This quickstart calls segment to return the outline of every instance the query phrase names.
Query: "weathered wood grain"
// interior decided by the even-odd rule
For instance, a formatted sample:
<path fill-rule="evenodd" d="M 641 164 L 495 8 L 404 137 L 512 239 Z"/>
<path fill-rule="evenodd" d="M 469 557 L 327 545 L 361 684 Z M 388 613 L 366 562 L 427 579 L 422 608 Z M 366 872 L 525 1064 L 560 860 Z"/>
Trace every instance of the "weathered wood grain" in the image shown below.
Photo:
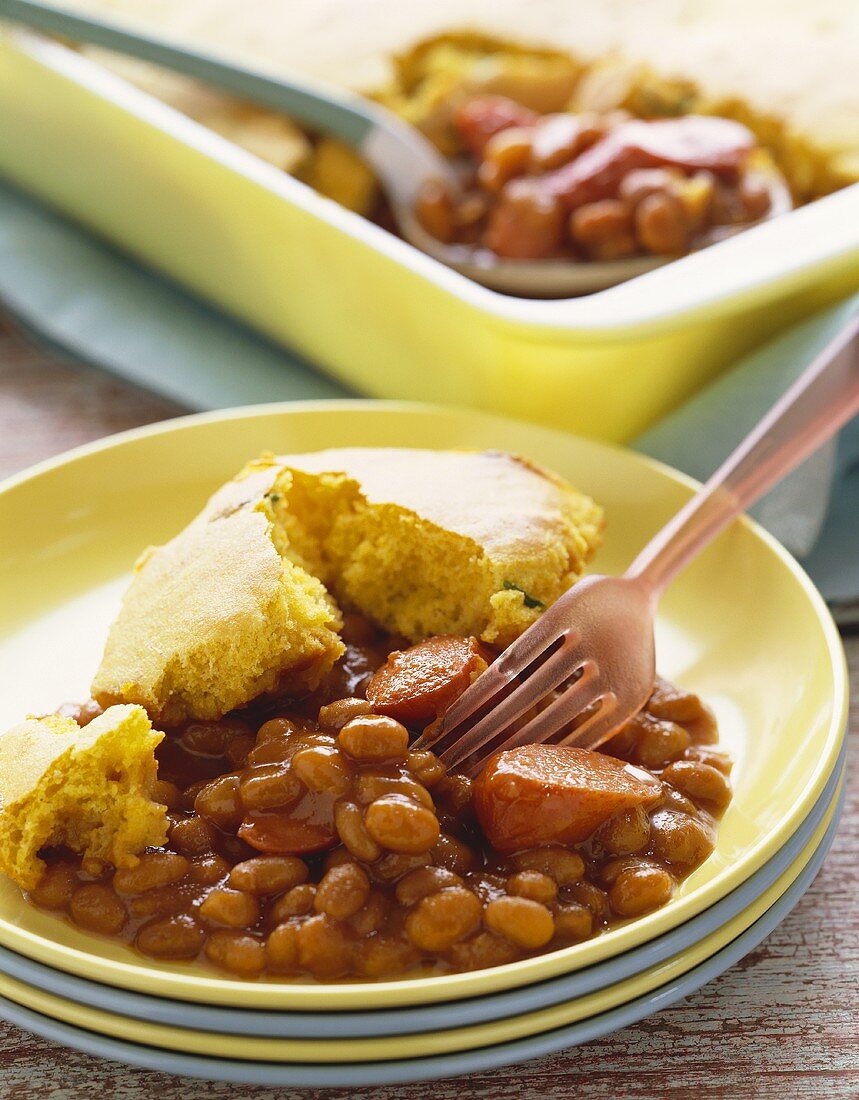
<path fill-rule="evenodd" d="M 590 1100 L 684 1100 L 688 1098 L 811 1100 L 859 1097 L 859 711 L 859 636 L 846 639 L 853 692 L 850 787 L 838 838 L 817 881 L 798 907 L 755 953 L 690 998 L 655 1017 L 591 1044 L 519 1067 L 432 1084 L 433 1100 L 475 1100 L 481 1098 L 548 1100 L 585 1096 Z M 109 433 L 181 412 L 168 402 L 33 346 L 9 326 L 0 325 L 0 476 L 75 445 Z M 66 1050 L 0 1022 L 0 1100 L 81 1100 L 98 1095 L 114 1100 L 185 1100 L 203 1098 L 214 1100 L 296 1100 L 320 1095 L 336 1100 L 356 1095 L 388 1100 L 416 1100 L 427 1095 L 427 1085 L 348 1091 L 274 1090 L 213 1084 L 131 1069 Z"/>
<path fill-rule="evenodd" d="M 108 434 L 172 416 L 184 411 L 171 403 L 94 369 L 75 365 L 62 359 L 59 355 L 32 344 L 0 317 L 0 478 L 50 456 Z"/>

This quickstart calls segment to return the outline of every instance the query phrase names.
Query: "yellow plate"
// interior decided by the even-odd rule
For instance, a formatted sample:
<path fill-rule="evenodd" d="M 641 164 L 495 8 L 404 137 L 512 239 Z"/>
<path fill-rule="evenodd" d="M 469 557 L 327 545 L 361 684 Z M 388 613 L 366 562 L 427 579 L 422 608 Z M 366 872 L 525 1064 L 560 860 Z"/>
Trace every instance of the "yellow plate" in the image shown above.
<path fill-rule="evenodd" d="M 0 995 L 52 1018 L 111 1037 L 188 1054 L 256 1061 L 328 1064 L 393 1060 L 448 1054 L 513 1041 L 569 1025 L 616 1008 L 678 978 L 729 944 L 764 914 L 793 883 L 816 852 L 836 811 L 843 778 L 824 819 L 789 869 L 747 909 L 689 949 L 633 977 L 589 995 L 553 1007 L 479 1025 L 427 1033 L 371 1039 L 290 1040 L 257 1038 L 205 1032 L 150 1023 L 91 1008 L 38 990 L 15 979 L 0 975 Z"/>
<path fill-rule="evenodd" d="M 721 825 L 716 851 L 682 886 L 669 906 L 593 940 L 542 956 L 481 972 L 394 982 L 339 984 L 235 981 L 199 965 L 147 961 L 125 946 L 95 937 L 27 904 L 12 883 L 0 880 L 0 944 L 56 968 L 136 991 L 201 1002 L 307 1010 L 387 1008 L 481 995 L 541 980 L 593 964 L 659 935 L 706 908 L 745 880 L 785 843 L 816 801 L 837 759 L 846 723 L 846 675 L 840 639 L 822 600 L 802 570 L 779 545 L 750 521 L 736 523 L 676 581 L 663 601 L 656 631 L 661 672 L 704 695 L 717 711 L 723 742 L 735 759 L 735 797 Z M 598 567 L 609 572 L 621 571 L 644 542 L 689 496 L 692 482 L 666 468 L 623 450 L 484 415 L 421 406 L 341 402 L 320 404 L 270 406 L 196 416 L 127 433 L 39 466 L 0 485 L 0 726 L 84 695 L 131 563 L 144 545 L 166 539 L 198 510 L 206 495 L 261 449 L 296 451 L 343 445 L 501 448 L 520 451 L 557 469 L 605 504 L 609 525 Z"/>

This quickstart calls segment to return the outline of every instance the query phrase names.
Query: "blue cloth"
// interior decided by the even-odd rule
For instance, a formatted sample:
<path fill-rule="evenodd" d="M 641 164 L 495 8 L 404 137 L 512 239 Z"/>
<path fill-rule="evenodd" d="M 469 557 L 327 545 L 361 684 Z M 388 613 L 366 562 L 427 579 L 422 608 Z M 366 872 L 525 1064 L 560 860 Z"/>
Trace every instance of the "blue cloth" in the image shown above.
<path fill-rule="evenodd" d="M 37 334 L 82 361 L 97 365 L 198 410 L 267 401 L 349 396 L 347 388 L 313 370 L 308 364 L 212 309 L 168 281 L 142 269 L 107 245 L 0 181 L 0 301 Z M 704 481 L 859 304 L 859 296 L 793 328 L 749 356 L 634 442 L 633 446 Z M 844 430 L 838 443 L 813 457 L 755 508 L 756 516 L 799 556 L 840 617 L 848 620 L 859 605 L 859 421 Z"/>
<path fill-rule="evenodd" d="M 859 309 L 858 294 L 785 331 L 749 355 L 633 442 L 635 448 L 705 481 L 824 346 Z M 839 439 L 812 456 L 753 508 L 751 513 L 799 558 L 829 602 L 841 622 L 859 621 L 859 417 L 841 431 Z"/>
<path fill-rule="evenodd" d="M 355 396 L 345 387 L 313 370 L 308 364 L 201 302 L 170 282 L 144 269 L 80 228 L 0 180 L 0 302 L 35 333 L 80 360 L 102 367 L 198 411 L 259 402 Z"/>

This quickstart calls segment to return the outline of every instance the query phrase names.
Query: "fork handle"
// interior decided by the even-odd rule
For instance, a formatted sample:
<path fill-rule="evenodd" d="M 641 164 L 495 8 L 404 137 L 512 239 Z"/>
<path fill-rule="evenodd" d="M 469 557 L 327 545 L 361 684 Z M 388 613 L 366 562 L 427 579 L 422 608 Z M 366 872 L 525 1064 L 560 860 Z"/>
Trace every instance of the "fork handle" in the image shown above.
<path fill-rule="evenodd" d="M 644 584 L 655 602 L 675 575 L 717 536 L 728 523 L 757 500 L 834 435 L 845 424 L 859 412 L 859 316 L 855 316 L 821 352 L 692 499 L 656 535 L 633 562 L 625 575 Z"/>

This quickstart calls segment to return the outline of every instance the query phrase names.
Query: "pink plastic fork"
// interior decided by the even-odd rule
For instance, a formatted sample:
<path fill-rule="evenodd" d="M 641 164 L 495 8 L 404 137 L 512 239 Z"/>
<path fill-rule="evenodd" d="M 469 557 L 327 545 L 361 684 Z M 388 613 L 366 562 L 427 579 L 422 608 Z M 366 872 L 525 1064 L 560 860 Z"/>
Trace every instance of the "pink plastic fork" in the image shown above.
<path fill-rule="evenodd" d="M 485 671 L 453 705 L 435 731 L 423 735 L 414 747 L 435 749 L 447 765 L 474 775 L 491 752 L 544 741 L 596 748 L 643 706 L 652 690 L 655 676 L 654 617 L 657 603 L 668 583 L 737 516 L 809 456 L 859 412 L 859 316 L 834 338 L 709 480 L 639 554 L 622 577 L 591 575 L 576 583 Z"/>

